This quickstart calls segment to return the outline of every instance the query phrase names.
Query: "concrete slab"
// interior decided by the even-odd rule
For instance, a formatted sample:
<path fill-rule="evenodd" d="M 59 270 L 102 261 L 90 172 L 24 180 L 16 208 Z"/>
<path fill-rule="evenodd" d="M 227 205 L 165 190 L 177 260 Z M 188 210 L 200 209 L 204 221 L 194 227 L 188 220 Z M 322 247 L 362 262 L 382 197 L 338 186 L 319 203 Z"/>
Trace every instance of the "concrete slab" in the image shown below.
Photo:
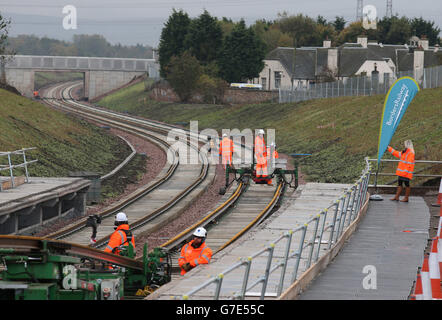
<path fill-rule="evenodd" d="M 48 200 L 54 197 L 61 197 L 68 194 L 87 187 L 92 183 L 88 180 L 79 178 L 43 178 L 31 177 L 28 183 L 23 184 L 13 189 L 10 189 L 0 192 L 0 215 L 7 214 L 14 210 L 19 210 L 23 208 L 28 207 L 34 204 Z"/>
<path fill-rule="evenodd" d="M 332 263 L 310 286 L 299 298 L 303 300 L 344 299 L 349 300 L 353 299 L 380 300 L 402 300 L 407 299 L 416 277 L 418 268 L 422 263 L 424 251 L 427 244 L 429 222 L 430 218 L 429 210 L 422 197 L 411 197 L 408 204 L 389 201 L 371 202 L 367 213 L 357 231 Z M 362 272 L 365 266 L 372 266 L 376 269 L 377 284 L 376 289 L 364 289 L 363 280 L 368 274 Z M 410 227 L 420 230 L 420 232 L 402 232 Z M 383 199 L 389 199 L 386 195 Z"/>

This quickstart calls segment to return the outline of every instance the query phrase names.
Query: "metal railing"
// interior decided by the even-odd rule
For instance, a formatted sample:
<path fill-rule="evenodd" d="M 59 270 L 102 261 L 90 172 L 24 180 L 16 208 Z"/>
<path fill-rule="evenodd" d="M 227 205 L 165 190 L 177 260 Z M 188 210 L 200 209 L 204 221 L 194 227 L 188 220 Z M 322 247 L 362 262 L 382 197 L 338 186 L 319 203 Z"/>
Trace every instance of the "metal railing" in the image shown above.
<path fill-rule="evenodd" d="M 440 173 L 440 169 L 435 169 L 436 166 L 440 167 L 442 165 L 442 161 L 426 160 L 415 160 L 415 169 L 413 174 L 413 178 L 414 182 L 419 181 L 424 181 L 430 178 L 442 178 L 442 174 L 422 174 L 421 172 L 429 171 L 434 170 Z M 397 163 L 401 160 L 393 159 L 380 159 L 381 163 L 379 169 L 379 171 L 373 170 L 374 172 L 373 176 L 375 180 L 375 184 L 377 185 L 379 181 L 379 176 L 384 177 L 397 177 L 396 173 Z M 393 179 L 389 181 L 380 181 L 380 183 L 384 183 L 386 185 L 390 185 L 396 183 L 398 179 Z M 377 159 L 367 159 L 367 161 L 377 163 Z M 429 165 L 420 169 L 420 164 L 426 164 Z M 393 172 L 383 172 L 386 170 L 390 170 Z"/>
<path fill-rule="evenodd" d="M 369 178 L 371 171 L 371 164 L 366 160 L 366 166 L 357 182 L 349 188 L 331 205 L 310 219 L 301 226 L 289 230 L 261 250 L 246 258 L 242 259 L 215 276 L 183 295 L 182 299 L 186 300 L 202 290 L 212 285 L 213 289 L 213 299 L 217 301 L 220 297 L 223 281 L 227 275 L 232 274 L 235 283 L 242 285 L 230 296 L 234 299 L 244 299 L 252 289 L 261 284 L 259 295 L 261 300 L 271 294 L 266 294 L 267 287 L 271 276 L 276 276 L 276 292 L 271 295 L 274 299 L 280 296 L 285 288 L 293 283 L 298 279 L 298 275 L 304 272 L 320 259 L 322 244 L 327 245 L 322 253 L 329 251 L 338 240 L 346 229 L 357 217 L 366 199 Z M 265 265 L 264 271 L 258 271 L 252 275 L 257 278 L 249 284 L 253 263 L 259 257 L 264 257 Z M 274 256 L 275 248 L 283 251 L 283 258 L 275 262 Z M 301 269 L 301 259 L 305 261 L 304 270 Z M 244 268 L 243 274 L 239 273 L 239 268 Z M 281 270 L 279 274 L 275 274 L 277 270 Z M 327 218 L 330 223 L 326 224 Z M 294 246 L 295 250 L 291 251 Z"/>
<path fill-rule="evenodd" d="M 0 152 L 0 157 L 7 157 L 8 164 L 0 164 L 0 172 L 5 171 L 9 171 L 9 175 L 11 183 L 11 187 L 14 188 L 15 186 L 14 173 L 14 169 L 20 168 L 24 168 L 24 171 L 26 182 L 29 182 L 29 178 L 28 165 L 32 163 L 39 161 L 35 160 L 28 161 L 26 157 L 26 151 L 37 149 L 34 147 L 31 148 L 23 148 L 19 150 L 8 152 Z M 16 155 L 21 156 L 20 159 L 22 158 L 18 164 L 13 164 L 12 156 Z M 2 191 L 2 185 L 0 182 L 0 191 Z"/>
<path fill-rule="evenodd" d="M 349 77 L 345 79 L 331 82 L 324 82 L 311 84 L 307 87 L 279 88 L 279 103 L 283 103 L 296 102 L 315 99 L 339 97 L 342 96 L 367 96 L 381 94 L 387 94 L 390 88 L 396 80 L 402 77 L 407 76 L 414 78 L 419 84 L 422 89 L 442 87 L 442 66 L 432 67 L 433 68 L 418 69 L 415 71 L 403 71 L 393 75 L 385 73 L 382 77 L 362 76 Z"/>

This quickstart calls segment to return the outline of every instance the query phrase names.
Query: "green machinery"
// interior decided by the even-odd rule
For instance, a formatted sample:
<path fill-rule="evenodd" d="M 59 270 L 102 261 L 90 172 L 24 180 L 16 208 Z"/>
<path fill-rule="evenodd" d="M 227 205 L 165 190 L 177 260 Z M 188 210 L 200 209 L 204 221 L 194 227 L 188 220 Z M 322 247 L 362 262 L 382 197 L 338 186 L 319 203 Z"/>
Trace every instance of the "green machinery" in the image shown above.
<path fill-rule="evenodd" d="M 257 184 L 267 184 L 267 181 L 276 178 L 277 184 L 283 182 L 296 189 L 298 186 L 298 164 L 296 161 L 294 170 L 285 169 L 285 165 L 286 164 L 279 160 L 274 163 L 273 171 L 268 176 L 264 177 L 256 177 L 255 162 L 250 165 L 243 165 L 238 168 L 234 168 L 233 166 L 226 164 L 225 182 L 225 186 L 219 189 L 219 194 L 224 195 L 228 187 L 235 181 L 243 180 L 245 182 L 246 177 L 251 177 L 253 181 Z M 230 173 L 234 173 L 235 177 L 231 182 L 230 180 Z M 287 181 L 286 176 L 289 175 L 292 177 L 290 181 Z"/>
<path fill-rule="evenodd" d="M 147 245 L 144 246 L 142 260 L 135 260 L 133 247 L 131 246 L 121 255 L 116 255 L 92 248 L 60 241 L 31 237 L 9 236 L 0 236 L 0 300 L 118 300 L 144 296 L 156 288 L 171 280 L 171 264 L 169 256 L 160 248 L 155 248 L 151 253 L 147 254 Z"/>

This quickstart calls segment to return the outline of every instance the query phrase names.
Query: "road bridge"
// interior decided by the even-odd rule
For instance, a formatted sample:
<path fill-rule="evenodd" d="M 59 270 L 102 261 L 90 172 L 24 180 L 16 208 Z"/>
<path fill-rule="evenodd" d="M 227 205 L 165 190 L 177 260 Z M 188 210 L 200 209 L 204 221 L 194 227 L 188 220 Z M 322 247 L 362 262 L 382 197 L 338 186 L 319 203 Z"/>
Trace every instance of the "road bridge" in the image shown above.
<path fill-rule="evenodd" d="M 36 72 L 80 72 L 84 73 L 84 97 L 91 100 L 120 87 L 128 83 L 136 77 L 148 73 L 150 77 L 155 78 L 159 77 L 159 64 L 153 59 L 114 58 L 92 57 L 56 56 L 39 56 L 17 55 L 6 60 L 9 61 L 5 65 L 5 75 L 7 83 L 16 88 L 24 95 L 32 98 L 34 89 L 34 80 Z"/>

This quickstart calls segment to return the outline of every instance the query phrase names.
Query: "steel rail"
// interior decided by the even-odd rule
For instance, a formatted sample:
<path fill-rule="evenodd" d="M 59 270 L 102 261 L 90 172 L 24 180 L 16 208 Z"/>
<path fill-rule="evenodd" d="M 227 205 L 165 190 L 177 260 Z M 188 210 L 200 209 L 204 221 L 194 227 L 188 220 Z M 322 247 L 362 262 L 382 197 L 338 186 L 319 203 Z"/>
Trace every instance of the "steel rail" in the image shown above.
<path fill-rule="evenodd" d="M 101 217 L 105 218 L 126 207 L 147 194 L 154 190 L 169 179 L 177 169 L 178 163 L 179 162 L 175 161 L 168 169 L 164 176 L 159 179 L 152 184 L 140 190 L 133 193 L 126 199 L 116 205 L 110 207 L 97 214 Z M 50 234 L 45 237 L 47 238 L 53 238 L 57 239 L 66 237 L 85 228 L 86 228 L 86 220 L 77 223 L 69 227 L 56 232 Z M 170 146 L 166 142 L 160 139 L 155 136 L 147 134 L 148 133 L 133 130 L 123 129 L 125 131 L 144 139 L 147 137 L 151 138 L 150 141 L 158 145 L 160 143 L 166 147 Z M 177 154 L 174 154 L 176 160 L 178 159 Z M 48 104 L 52 106 L 52 102 Z M 96 122 L 100 120 L 95 119 Z M 108 124 L 110 123 L 104 122 L 102 122 Z"/>
<path fill-rule="evenodd" d="M 39 250 L 44 249 L 46 245 L 65 250 L 66 253 L 82 257 L 98 260 L 128 268 L 140 270 L 143 270 L 143 264 L 139 261 L 110 253 L 87 246 L 58 240 L 25 236 L 18 236 L 0 235 L 0 248 L 14 249 L 19 250 Z"/>
<path fill-rule="evenodd" d="M 277 202 L 282 194 L 282 189 L 284 185 L 284 182 L 280 182 L 276 190 L 272 199 L 262 211 L 244 228 L 225 243 L 219 248 L 216 250 L 215 254 L 221 251 L 231 244 L 248 231 L 254 226 L 256 225 L 263 220 L 274 207 Z"/>
<path fill-rule="evenodd" d="M 221 214 L 237 200 L 241 194 L 243 190 L 244 183 L 240 182 L 237 187 L 235 191 L 226 201 L 216 208 L 206 216 L 202 219 L 195 223 L 179 234 L 159 246 L 168 250 L 172 250 L 174 248 L 191 235 L 191 234 L 197 227 L 201 226 L 203 227 L 208 224 L 216 218 Z"/>
<path fill-rule="evenodd" d="M 134 230 L 141 227 L 172 207 L 182 199 L 204 180 L 207 175 L 209 166 L 207 162 L 202 157 L 201 153 L 198 154 L 204 164 L 200 172 L 200 175 L 196 181 L 177 196 L 164 206 L 158 209 L 153 213 L 148 216 L 142 218 L 138 220 L 131 224 L 131 229 Z M 105 244 L 110 235 L 97 240 L 96 246 L 99 247 Z M 164 128 L 156 128 L 155 132 L 156 131 L 167 132 Z M 71 90 L 75 85 L 70 87 L 69 95 L 71 98 Z M 63 98 L 64 98 L 67 88 L 63 90 Z M 76 228 L 72 228 L 71 233 L 74 233 Z M 88 112 L 87 117 L 92 117 Z M 118 127 L 121 128 L 121 124 L 119 122 Z M 110 117 L 115 118 L 114 114 Z M 94 118 L 96 121 L 97 119 L 96 115 Z M 81 105 L 82 104 L 74 103 L 77 105 Z M 66 103 L 65 99 L 62 101 Z M 144 122 L 143 124 L 145 127 L 146 125 Z M 76 109 L 75 112 L 79 112 Z M 97 120 L 99 120 L 103 120 L 101 118 Z M 137 125 L 141 125 L 138 122 Z M 121 122 L 120 118 L 118 121 Z M 84 112 L 81 113 L 84 114 Z M 151 130 L 151 128 L 148 129 Z"/>

